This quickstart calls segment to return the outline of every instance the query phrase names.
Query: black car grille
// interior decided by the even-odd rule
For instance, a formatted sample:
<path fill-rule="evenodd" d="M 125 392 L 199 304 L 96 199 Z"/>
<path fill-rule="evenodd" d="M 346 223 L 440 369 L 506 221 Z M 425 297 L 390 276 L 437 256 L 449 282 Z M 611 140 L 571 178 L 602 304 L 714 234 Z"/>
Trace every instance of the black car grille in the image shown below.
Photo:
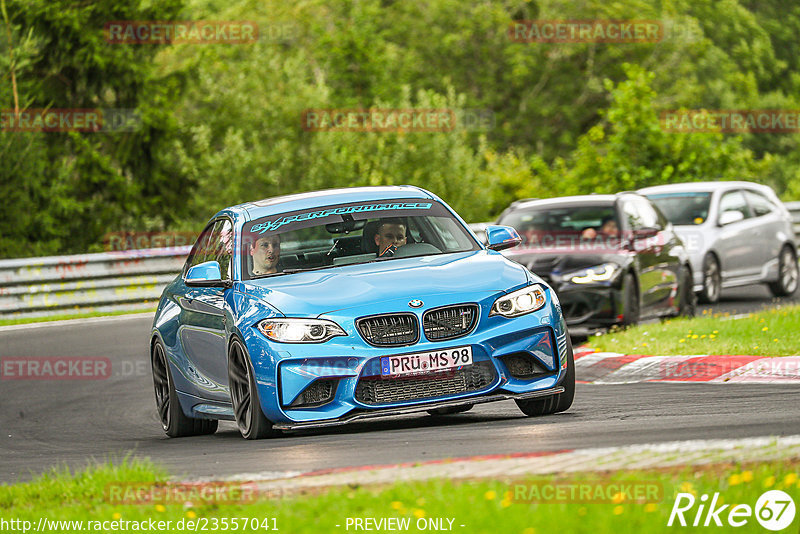
<path fill-rule="evenodd" d="M 361 318 L 356 321 L 357 328 L 362 337 L 369 343 L 376 346 L 399 346 L 413 344 L 419 339 L 419 327 L 417 317 L 410 313 L 397 313 Z"/>
<path fill-rule="evenodd" d="M 414 400 L 419 400 L 454 395 L 481 390 L 492 384 L 496 377 L 496 372 L 493 364 L 489 360 L 472 364 L 461 369 L 431 373 L 409 377 L 386 377 L 378 376 L 362 377 L 356 386 L 355 397 L 359 402 L 366 404 L 380 404 Z"/>
<path fill-rule="evenodd" d="M 431 341 L 439 341 L 452 339 L 466 335 L 475 327 L 479 313 L 479 306 L 472 304 L 464 304 L 435 309 L 427 312 L 423 315 L 423 329 L 426 337 Z"/>

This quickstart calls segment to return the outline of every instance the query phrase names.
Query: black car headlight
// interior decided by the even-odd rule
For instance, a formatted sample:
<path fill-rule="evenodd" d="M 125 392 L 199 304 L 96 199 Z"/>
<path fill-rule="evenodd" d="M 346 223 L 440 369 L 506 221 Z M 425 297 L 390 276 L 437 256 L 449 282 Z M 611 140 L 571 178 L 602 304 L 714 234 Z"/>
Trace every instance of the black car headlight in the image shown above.
<path fill-rule="evenodd" d="M 336 336 L 347 336 L 346 332 L 337 324 L 329 320 L 298 318 L 277 318 L 273 319 L 266 319 L 258 323 L 257 327 L 267 338 L 273 341 L 287 343 L 322 343 Z"/>
<path fill-rule="evenodd" d="M 540 285 L 534 284 L 498 298 L 493 304 L 489 315 L 501 315 L 505 317 L 517 317 L 537 310 L 543 307 L 546 302 L 546 297 L 544 288 Z"/>
<path fill-rule="evenodd" d="M 589 284 L 601 282 L 606 282 L 613 279 L 620 270 L 620 267 L 614 263 L 605 263 L 603 264 L 563 274 L 561 279 L 568 280 L 575 284 Z"/>

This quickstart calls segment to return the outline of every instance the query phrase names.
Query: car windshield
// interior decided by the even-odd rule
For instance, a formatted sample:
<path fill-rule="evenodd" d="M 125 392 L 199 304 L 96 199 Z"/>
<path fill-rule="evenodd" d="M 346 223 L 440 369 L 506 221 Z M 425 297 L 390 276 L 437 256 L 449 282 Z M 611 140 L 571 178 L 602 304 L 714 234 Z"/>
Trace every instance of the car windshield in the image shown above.
<path fill-rule="evenodd" d="M 425 199 L 403 199 L 365 202 L 325 206 L 264 217 L 245 224 L 242 231 L 242 270 L 244 279 L 248 279 L 356 264 L 415 256 L 422 256 L 479 250 L 480 246 L 465 229 L 441 203 Z"/>
<path fill-rule="evenodd" d="M 545 205 L 533 208 L 516 210 L 506 214 L 498 223 L 516 228 L 527 246 L 547 246 L 568 247 L 588 239 L 594 239 L 608 236 L 618 238 L 619 230 L 615 207 L 611 204 L 552 206 Z"/>
<path fill-rule="evenodd" d="M 675 225 L 697 225 L 701 224 L 707 220 L 710 205 L 711 193 L 707 192 L 677 192 L 673 193 L 652 194 L 646 195 L 663 213 L 670 222 Z"/>

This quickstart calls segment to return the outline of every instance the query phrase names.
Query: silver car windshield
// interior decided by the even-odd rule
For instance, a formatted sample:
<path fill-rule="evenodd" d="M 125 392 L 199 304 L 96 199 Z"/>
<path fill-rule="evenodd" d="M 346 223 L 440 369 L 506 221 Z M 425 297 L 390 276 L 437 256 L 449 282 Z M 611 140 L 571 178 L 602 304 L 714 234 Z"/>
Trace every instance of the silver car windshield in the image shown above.
<path fill-rule="evenodd" d="M 651 194 L 647 196 L 663 213 L 670 222 L 674 225 L 697 225 L 701 224 L 707 220 L 710 206 L 711 193 L 707 192 L 677 192 L 671 193 Z"/>

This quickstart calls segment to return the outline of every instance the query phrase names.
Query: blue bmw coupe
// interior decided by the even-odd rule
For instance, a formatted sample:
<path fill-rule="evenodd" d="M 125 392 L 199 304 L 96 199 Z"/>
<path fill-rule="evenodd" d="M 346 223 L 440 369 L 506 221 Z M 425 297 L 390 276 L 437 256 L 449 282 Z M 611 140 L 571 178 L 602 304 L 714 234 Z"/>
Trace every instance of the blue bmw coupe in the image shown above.
<path fill-rule="evenodd" d="M 482 245 L 459 216 L 437 196 L 414 186 L 339 189 L 279 197 L 226 208 L 214 216 L 200 235 L 180 275 L 163 291 L 152 328 L 150 350 L 158 416 L 167 435 L 174 437 L 214 433 L 220 420 L 234 420 L 245 439 L 256 439 L 279 435 L 282 431 L 331 426 L 371 418 L 417 412 L 441 415 L 463 412 L 480 403 L 513 399 L 524 414 L 532 416 L 562 412 L 573 404 L 575 377 L 572 348 L 558 299 L 552 289 L 533 273 L 496 252 L 519 244 L 519 234 L 510 227 L 488 226 L 486 246 Z"/>

